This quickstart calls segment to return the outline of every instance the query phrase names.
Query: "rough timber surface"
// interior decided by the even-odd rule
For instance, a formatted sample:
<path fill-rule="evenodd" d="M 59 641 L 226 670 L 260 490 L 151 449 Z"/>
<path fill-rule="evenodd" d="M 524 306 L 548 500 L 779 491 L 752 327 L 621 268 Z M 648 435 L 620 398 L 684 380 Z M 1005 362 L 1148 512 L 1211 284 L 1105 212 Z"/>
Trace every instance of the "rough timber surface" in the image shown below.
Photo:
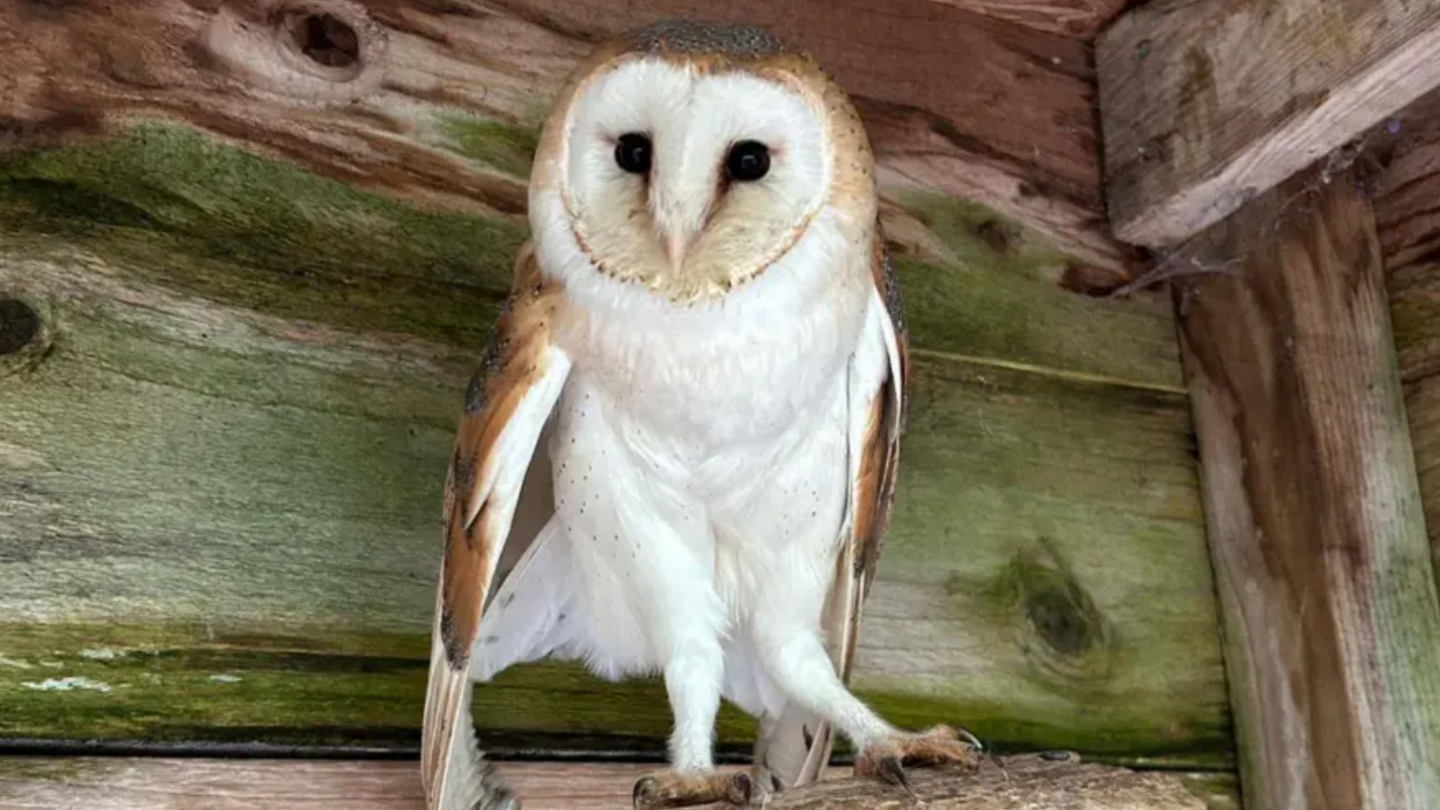
<path fill-rule="evenodd" d="M 413 762 L 367 762 L 274 760 L 70 759 L 0 758 L 0 805 L 9 810 L 51 810 L 74 807 L 97 810 L 326 810 L 342 805 L 347 810 L 419 810 L 424 804 Z M 1005 758 L 1003 771 L 989 762 L 975 775 L 916 771 L 913 776 L 917 792 L 932 810 L 1032 810 L 1041 802 L 1046 810 L 1234 810 L 1233 787 L 1204 775 L 1141 773 L 1074 762 L 1056 762 L 1025 756 Z M 629 807 L 632 784 L 654 766 L 507 762 L 498 764 L 499 773 L 523 798 L 525 810 L 623 810 Z M 769 804 L 775 810 L 863 810 L 894 805 L 895 789 L 851 778 L 847 769 L 833 768 L 820 787 L 787 795 Z"/>
<path fill-rule="evenodd" d="M 1392 334 L 1379 241 L 1370 202 L 1349 172 L 1315 183 L 1318 170 L 1265 193 L 1207 235 L 1202 249 L 1207 263 L 1235 259 L 1235 272 L 1187 279 L 1177 289 L 1184 357 L 1198 433 L 1210 540 L 1225 623 L 1226 657 L 1246 807 L 1304 807 L 1316 810 L 1428 810 L 1440 804 L 1440 612 Z"/>
<path fill-rule="evenodd" d="M 932 0 L 944 4 L 978 12 L 998 19 L 1016 22 L 1034 28 L 1087 40 L 1129 6 L 1135 5 L 1138 0 Z"/>
<path fill-rule="evenodd" d="M 1120 17 L 1096 42 L 1106 160 L 1109 209 L 1116 233 L 1124 240 L 1150 246 L 1168 246 L 1180 243 L 1417 100 L 1440 83 L 1440 3 L 1425 0 L 1154 0 Z"/>
<path fill-rule="evenodd" d="M 547 95 L 592 35 L 582 21 L 468 5 L 325 5 L 360 31 L 358 73 L 344 84 L 287 50 L 288 21 L 247 5 L 163 0 L 145 4 L 0 4 L 0 101 L 8 138 L 0 165 L 0 702 L 0 738 L 410 746 L 417 743 L 439 543 L 440 488 L 463 392 L 523 238 L 524 173 Z M 862 633 L 856 685 L 899 724 L 961 723 L 994 745 L 1075 749 L 1116 757 L 1226 763 L 1231 751 L 1213 591 L 1204 544 L 1187 414 L 1168 303 L 1154 296 L 1112 302 L 1068 291 L 1125 276 L 1086 231 L 1056 228 L 1045 212 L 1081 210 L 1092 175 L 1044 150 L 1034 165 L 1023 138 L 984 121 L 979 94 L 919 98 L 894 67 L 876 70 L 868 105 L 887 162 L 887 221 L 915 342 L 916 384 L 895 523 Z M 519 667 L 477 693 L 477 721 L 490 748 L 660 749 L 670 724 L 659 684 L 602 685 L 567 664 Z M 1025 50 L 1045 34 L 1011 26 L 993 70 L 1024 67 L 1056 109 L 1012 113 L 1030 133 L 1050 133 L 1079 155 L 1090 135 L 1066 135 L 1085 91 L 1084 75 Z M 886 25 L 939 55 L 932 14 L 964 14 L 927 0 Z M 1033 184 L 1009 197 L 966 182 L 986 169 Z M 903 121 L 920 121 L 950 147 L 905 146 Z M 720 742 L 742 748 L 751 725 L 726 710 Z M 873 58 L 861 27 L 849 70 Z"/>
<path fill-rule="evenodd" d="M 1440 571 L 1440 304 L 1440 210 L 1434 202 L 1440 198 L 1440 93 L 1433 93 L 1396 117 L 1399 125 L 1391 138 L 1377 138 L 1375 160 L 1384 164 L 1373 180 L 1377 229 L 1384 258 L 1397 355 L 1433 557 Z"/>
<path fill-rule="evenodd" d="M 510 3 L 353 0 L 162 0 L 130 4 L 89 0 L 62 4 L 23 2 L 0 5 L 0 103 L 0 119 L 20 133 L 85 131 L 98 117 L 136 111 L 185 118 L 311 164 L 329 174 L 422 197 L 459 195 L 506 214 L 517 214 L 524 204 L 523 185 L 504 173 L 525 157 L 551 96 L 576 60 L 600 37 L 660 18 L 685 17 L 766 25 L 814 54 L 855 97 L 876 145 L 886 197 L 917 188 L 975 200 L 1037 229 L 1074 259 L 1056 276 L 1075 286 L 1114 287 L 1130 277 L 1133 253 L 1110 238 L 1105 224 L 1095 135 L 1093 73 L 1086 44 L 930 0 L 804 0 L 800 2 L 664 0 L 626 3 L 622 14 L 606 0 L 526 0 Z M 314 30 L 289 22 L 321 11 L 349 24 L 357 57 L 346 67 L 316 66 L 289 39 Z"/>

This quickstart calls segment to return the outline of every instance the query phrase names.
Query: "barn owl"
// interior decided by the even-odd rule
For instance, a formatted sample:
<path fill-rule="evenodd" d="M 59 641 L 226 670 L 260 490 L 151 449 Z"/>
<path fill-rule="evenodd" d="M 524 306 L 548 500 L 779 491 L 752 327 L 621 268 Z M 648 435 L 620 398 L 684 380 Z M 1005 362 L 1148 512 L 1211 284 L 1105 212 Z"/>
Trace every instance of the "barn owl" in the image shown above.
<path fill-rule="evenodd" d="M 879 231 L 873 157 L 859 117 L 844 93 L 812 60 L 761 28 L 667 21 L 601 44 L 561 92 L 542 130 L 528 194 L 531 237 L 516 257 L 512 291 L 467 394 L 446 489 L 446 540 L 437 598 L 422 750 L 422 774 L 431 810 L 519 806 L 480 756 L 471 719 L 471 689 L 513 664 L 546 657 L 580 661 L 603 679 L 662 674 L 673 718 L 667 766 L 637 781 L 632 792 L 637 810 L 725 801 L 743 805 L 819 778 L 839 730 L 856 746 L 856 770 L 909 788 L 902 765 L 977 762 L 975 738 L 944 725 L 914 734 L 890 725 L 848 689 L 860 612 L 873 577 L 890 511 L 905 413 L 907 346 L 898 293 Z M 752 770 L 716 772 L 711 741 L 722 696 L 759 720 Z"/>

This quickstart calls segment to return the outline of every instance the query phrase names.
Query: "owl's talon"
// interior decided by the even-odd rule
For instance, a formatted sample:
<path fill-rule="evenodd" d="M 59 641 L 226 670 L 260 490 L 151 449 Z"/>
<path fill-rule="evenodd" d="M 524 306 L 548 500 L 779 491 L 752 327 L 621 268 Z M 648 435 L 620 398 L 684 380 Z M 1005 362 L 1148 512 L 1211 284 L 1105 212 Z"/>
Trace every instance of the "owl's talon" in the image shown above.
<path fill-rule="evenodd" d="M 913 799 L 917 797 L 899 756 L 891 755 L 883 757 L 878 763 L 876 774 L 885 781 L 900 787 Z"/>
<path fill-rule="evenodd" d="M 634 810 L 660 810 L 664 808 L 676 808 L 724 802 L 740 806 L 749 805 L 755 793 L 754 784 L 748 774 L 741 772 L 691 774 L 666 769 L 640 778 L 636 783 L 632 792 L 632 803 Z"/>
<path fill-rule="evenodd" d="M 972 771 L 980 766 L 977 751 L 982 750 L 978 741 L 968 732 L 941 725 L 921 733 L 900 732 L 877 739 L 867 745 L 857 759 L 854 768 L 856 775 L 875 777 L 900 787 L 913 799 L 918 799 L 903 766 L 908 765 L 930 765 L 955 764 Z"/>

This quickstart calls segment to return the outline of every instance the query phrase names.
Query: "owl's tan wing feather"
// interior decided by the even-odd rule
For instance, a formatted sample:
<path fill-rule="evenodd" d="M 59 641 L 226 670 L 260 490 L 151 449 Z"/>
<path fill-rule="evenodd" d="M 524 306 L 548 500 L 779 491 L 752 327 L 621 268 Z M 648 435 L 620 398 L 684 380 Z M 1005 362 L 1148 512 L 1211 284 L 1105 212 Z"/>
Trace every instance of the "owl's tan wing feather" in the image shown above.
<path fill-rule="evenodd" d="M 888 370 L 876 388 L 851 394 L 851 409 L 863 409 L 865 421 L 856 452 L 850 459 L 851 498 L 840 557 L 824 619 L 834 664 L 844 683 L 850 682 L 863 606 L 874 580 L 889 524 L 898 473 L 899 451 L 908 408 L 906 393 L 909 369 L 908 342 L 897 281 L 877 227 L 872 255 L 872 279 L 884 306 L 883 329 Z M 817 721 L 814 730 L 806 728 L 810 746 L 796 784 L 809 784 L 820 777 L 832 754 L 834 731 L 827 722 Z"/>
<path fill-rule="evenodd" d="M 430 810 L 466 810 L 504 806 L 505 793 L 481 760 L 470 716 L 470 660 L 483 610 L 510 532 L 522 486 L 542 432 L 570 370 L 570 361 L 552 342 L 552 328 L 562 289 L 542 277 L 530 242 L 517 255 L 511 294 L 493 330 L 487 351 L 467 393 L 444 497 L 445 545 L 433 627 L 432 652 L 422 735 L 422 779 Z"/>

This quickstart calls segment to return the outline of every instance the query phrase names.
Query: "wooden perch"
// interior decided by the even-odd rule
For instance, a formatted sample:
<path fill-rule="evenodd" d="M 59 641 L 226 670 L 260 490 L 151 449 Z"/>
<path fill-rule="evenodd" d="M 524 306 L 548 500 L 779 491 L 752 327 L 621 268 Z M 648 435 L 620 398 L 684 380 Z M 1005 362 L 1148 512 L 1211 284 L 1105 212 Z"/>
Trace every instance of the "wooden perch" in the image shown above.
<path fill-rule="evenodd" d="M 1132 772 L 1124 769 L 1080 763 L 1076 757 L 1060 753 L 1068 760 L 1048 761 L 1036 755 L 1005 758 L 1003 767 L 987 761 L 977 773 L 967 774 L 916 768 L 909 771 L 915 793 L 926 810 L 1206 810 L 1206 802 L 1186 787 L 1182 780 L 1173 774 Z M 915 805 L 897 788 L 869 778 L 830 778 L 808 788 L 783 793 L 769 803 L 766 810 L 877 810 Z M 712 805 L 705 810 L 735 810 L 721 805 Z"/>
<path fill-rule="evenodd" d="M 87 810 L 165 810 L 200 807 L 211 810 L 419 810 L 424 807 L 413 762 L 146 759 L 0 759 L 0 805 L 7 810 L 51 810 L 58 807 L 83 807 Z M 992 763 L 971 775 L 915 769 L 911 778 L 926 810 L 1202 810 L 1230 806 L 1224 790 L 1216 790 L 1205 780 L 1169 773 L 1143 773 L 1071 761 L 1047 761 L 1029 755 L 1005 759 L 1005 773 Z M 629 810 L 633 781 L 654 766 L 574 763 L 499 763 L 499 772 L 521 799 L 525 810 Z M 848 776 L 848 769 L 835 768 L 819 785 L 783 794 L 769 803 L 768 810 L 894 810 L 914 806 L 898 788 Z M 732 806 L 718 805 L 705 810 L 736 810 Z"/>
<path fill-rule="evenodd" d="M 1124 15 L 1098 39 L 1096 50 L 1106 160 L 1109 209 L 1115 232 L 1122 240 L 1149 246 L 1177 245 L 1415 100 L 1440 83 L 1440 3 L 1432 0 L 1281 0 L 1259 3 L 1248 0 L 1155 0 Z"/>
<path fill-rule="evenodd" d="M 1370 204 L 1347 173 L 1326 184 L 1316 175 L 1298 177 L 1253 201 L 1192 247 L 1200 263 L 1234 266 L 1227 272 L 1186 279 L 1176 291 L 1184 359 L 1199 440 L 1208 529 L 1224 616 L 1227 665 L 1247 808 L 1434 810 L 1440 800 L 1440 615 L 1391 331 L 1379 248 Z"/>

